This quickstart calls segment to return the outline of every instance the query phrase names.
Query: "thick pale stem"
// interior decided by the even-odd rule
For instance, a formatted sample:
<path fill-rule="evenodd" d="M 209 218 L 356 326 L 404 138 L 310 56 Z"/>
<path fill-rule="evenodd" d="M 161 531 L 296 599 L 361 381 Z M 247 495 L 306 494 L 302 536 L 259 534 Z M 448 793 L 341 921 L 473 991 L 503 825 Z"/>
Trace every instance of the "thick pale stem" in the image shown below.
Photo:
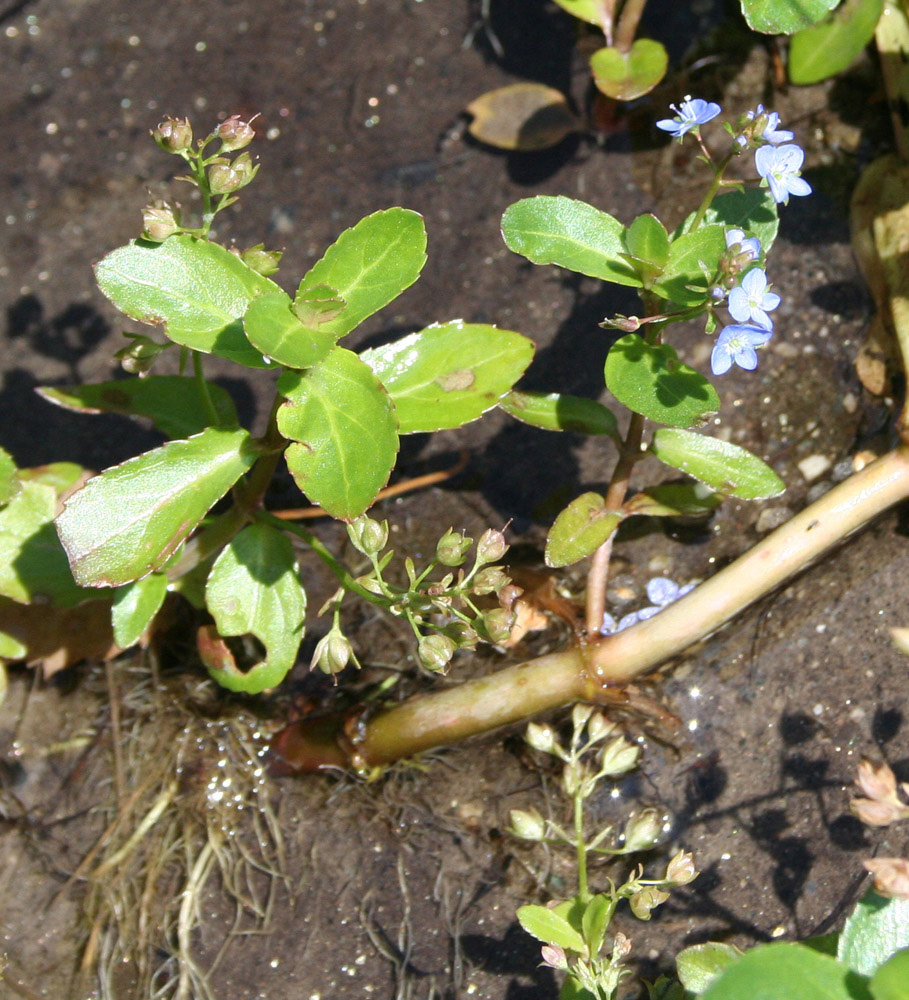
<path fill-rule="evenodd" d="M 614 42 L 615 47 L 626 54 L 632 47 L 635 34 L 646 4 L 647 0 L 626 0 L 621 12 L 616 28 Z"/>
<path fill-rule="evenodd" d="M 340 742 L 337 719 L 291 724 L 277 739 L 275 749 L 295 771 L 350 765 L 351 759 L 364 766 L 382 764 L 499 727 L 578 700 L 594 700 L 605 686 L 628 681 L 652 669 L 720 627 L 757 599 L 763 597 L 889 507 L 909 497 L 909 446 L 904 445 L 882 457 L 833 489 L 677 603 L 632 628 L 581 648 L 573 648 L 520 664 L 442 692 L 413 699 L 347 726 L 346 747 Z"/>

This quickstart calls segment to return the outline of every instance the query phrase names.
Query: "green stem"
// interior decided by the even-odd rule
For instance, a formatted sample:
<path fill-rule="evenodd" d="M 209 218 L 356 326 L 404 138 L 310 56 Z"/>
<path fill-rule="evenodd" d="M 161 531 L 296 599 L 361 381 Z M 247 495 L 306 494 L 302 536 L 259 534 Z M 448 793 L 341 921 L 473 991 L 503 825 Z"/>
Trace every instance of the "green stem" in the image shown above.
<path fill-rule="evenodd" d="M 630 52 L 638 25 L 646 5 L 647 0 L 626 0 L 616 26 L 614 41 L 614 47 L 624 53 Z"/>
<path fill-rule="evenodd" d="M 712 202 L 722 185 L 723 174 L 736 153 L 734 148 L 724 158 L 716 169 L 714 179 L 692 220 L 691 224 L 687 227 L 686 232 L 692 232 L 700 226 Z"/>
<path fill-rule="evenodd" d="M 204 376 L 202 356 L 198 351 L 192 350 L 192 357 L 195 383 L 203 406 L 208 416 L 210 424 L 215 427 L 221 426 L 221 420 L 214 406 L 208 386 Z"/>
<path fill-rule="evenodd" d="M 706 636 L 824 554 L 889 507 L 909 497 L 909 445 L 902 445 L 841 483 L 678 602 L 632 628 L 581 648 L 574 647 L 505 668 L 496 673 L 378 711 L 358 728 L 356 756 L 367 765 L 381 765 L 474 735 L 580 700 L 596 701 L 604 687 L 629 681 L 654 668 Z M 341 720 L 336 717 L 311 723 L 299 722 L 289 725 L 276 741 L 276 749 L 293 771 L 316 770 L 326 766 L 349 766 L 350 757 L 337 740 Z"/>
<path fill-rule="evenodd" d="M 591 897 L 588 886 L 587 859 L 587 847 L 584 835 L 584 813 L 583 798 L 579 791 L 574 794 L 574 830 L 576 845 L 578 881 L 578 895 L 582 903 L 587 903 Z"/>

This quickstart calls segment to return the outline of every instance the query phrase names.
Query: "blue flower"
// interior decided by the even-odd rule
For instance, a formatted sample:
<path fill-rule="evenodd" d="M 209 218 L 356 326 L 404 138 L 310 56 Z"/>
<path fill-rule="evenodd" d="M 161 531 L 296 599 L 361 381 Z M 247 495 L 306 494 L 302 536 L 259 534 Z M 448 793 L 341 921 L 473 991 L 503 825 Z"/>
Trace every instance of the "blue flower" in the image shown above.
<path fill-rule="evenodd" d="M 725 327 L 719 335 L 711 355 L 711 368 L 714 375 L 721 375 L 729 371 L 733 363 L 746 370 L 755 370 L 758 362 L 755 348 L 766 343 L 772 336 L 773 331 L 749 324 L 733 324 Z"/>
<path fill-rule="evenodd" d="M 763 146 L 756 151 L 755 162 L 758 173 L 769 185 L 772 196 L 777 203 L 787 204 L 790 194 L 801 196 L 811 194 L 812 188 L 799 174 L 804 158 L 804 151 L 794 144 L 779 146 Z"/>
<path fill-rule="evenodd" d="M 725 236 L 726 245 L 727 249 L 731 248 L 738 245 L 738 254 L 747 254 L 750 259 L 756 261 L 759 259 L 761 252 L 760 240 L 756 237 L 746 237 L 745 232 L 741 229 L 733 228 L 726 231 Z"/>
<path fill-rule="evenodd" d="M 780 118 L 777 112 L 765 112 L 764 106 L 760 103 L 754 111 L 749 111 L 746 116 L 748 120 L 753 121 L 763 115 L 766 117 L 766 124 L 760 135 L 761 139 L 770 144 L 776 144 L 790 142 L 794 137 L 794 132 L 777 128 Z"/>
<path fill-rule="evenodd" d="M 657 128 L 671 133 L 673 137 L 681 139 L 686 133 L 711 120 L 719 114 L 721 109 L 718 104 L 700 99 L 692 99 L 689 95 L 681 102 L 680 106 L 670 105 L 677 113 L 676 118 L 660 120 L 656 124 Z"/>
<path fill-rule="evenodd" d="M 779 295 L 769 291 L 765 272 L 759 268 L 753 268 L 745 274 L 740 284 L 730 291 L 728 301 L 728 309 L 733 318 L 740 323 L 752 322 L 765 329 L 772 330 L 773 322 L 767 313 L 777 308 L 781 300 Z"/>
<path fill-rule="evenodd" d="M 695 583 L 690 583 L 680 587 L 667 577 L 656 577 L 648 582 L 646 586 L 647 597 L 653 605 L 625 615 L 617 622 L 609 612 L 604 613 L 603 623 L 600 630 L 602 634 L 607 635 L 622 631 L 640 622 L 651 618 L 665 607 L 682 597 L 694 589 Z"/>

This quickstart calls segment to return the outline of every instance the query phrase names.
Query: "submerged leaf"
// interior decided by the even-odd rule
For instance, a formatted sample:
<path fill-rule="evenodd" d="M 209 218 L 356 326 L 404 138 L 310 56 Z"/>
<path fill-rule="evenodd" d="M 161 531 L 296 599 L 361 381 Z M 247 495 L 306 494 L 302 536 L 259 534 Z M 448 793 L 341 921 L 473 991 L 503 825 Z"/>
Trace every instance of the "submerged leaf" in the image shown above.
<path fill-rule="evenodd" d="M 790 80 L 796 84 L 810 84 L 818 82 L 847 69 L 872 38 L 884 7 L 884 0 L 845 0 L 828 19 L 796 33 L 790 40 L 788 66 Z"/>
<path fill-rule="evenodd" d="M 641 38 L 635 40 L 630 50 L 625 52 L 615 47 L 604 47 L 594 53 L 590 60 L 590 64 L 596 86 L 603 94 L 616 100 L 631 101 L 653 90 L 664 76 L 668 65 L 668 53 L 663 45 L 651 39 Z"/>
<path fill-rule="evenodd" d="M 820 20 L 841 1 L 839 0 L 741 0 L 742 10 L 749 27 L 756 31 L 769 34 L 791 34 L 806 28 Z"/>
<path fill-rule="evenodd" d="M 470 134 L 478 140 L 496 148 L 526 152 L 549 148 L 558 144 L 568 135 L 579 130 L 579 121 L 571 110 L 565 97 L 561 92 L 539 83 L 523 82 L 492 90 L 473 100 L 466 109 L 473 118 L 468 127 Z"/>

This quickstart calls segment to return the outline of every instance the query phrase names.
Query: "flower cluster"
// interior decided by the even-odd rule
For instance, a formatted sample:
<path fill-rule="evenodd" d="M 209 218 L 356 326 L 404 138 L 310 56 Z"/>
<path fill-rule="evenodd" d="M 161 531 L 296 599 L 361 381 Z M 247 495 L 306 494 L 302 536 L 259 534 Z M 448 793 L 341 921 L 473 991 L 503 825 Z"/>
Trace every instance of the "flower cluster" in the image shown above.
<path fill-rule="evenodd" d="M 655 577 L 646 584 L 646 592 L 650 605 L 639 610 L 625 615 L 617 622 L 611 614 L 605 613 L 600 631 L 604 636 L 625 630 L 641 621 L 647 620 L 694 589 L 695 583 L 680 586 L 667 577 Z"/>

